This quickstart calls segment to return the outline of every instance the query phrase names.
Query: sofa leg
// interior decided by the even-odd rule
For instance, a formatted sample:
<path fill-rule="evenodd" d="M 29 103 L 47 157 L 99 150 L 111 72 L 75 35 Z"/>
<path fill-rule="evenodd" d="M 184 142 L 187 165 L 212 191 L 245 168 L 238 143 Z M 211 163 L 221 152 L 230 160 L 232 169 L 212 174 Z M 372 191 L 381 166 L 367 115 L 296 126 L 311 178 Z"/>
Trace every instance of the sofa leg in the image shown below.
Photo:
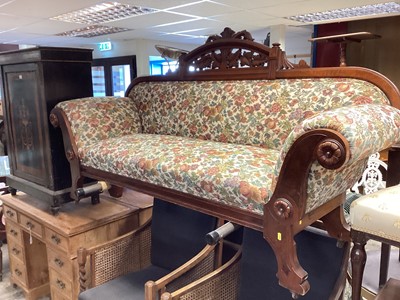
<path fill-rule="evenodd" d="M 308 278 L 308 274 L 301 266 L 298 260 L 296 248 L 296 244 L 294 240 L 294 236 L 289 228 L 292 226 L 286 223 L 286 226 L 280 226 L 277 231 L 276 225 L 273 231 L 278 235 L 271 238 L 271 232 L 268 233 L 268 229 L 264 229 L 264 237 L 272 248 L 276 258 L 278 267 L 277 276 L 281 286 L 288 289 L 292 294 L 292 298 L 296 299 L 299 295 L 303 296 L 310 290 L 310 285 L 307 279 Z"/>
<path fill-rule="evenodd" d="M 329 235 L 339 240 L 340 241 L 351 241 L 350 233 L 350 229 L 346 221 L 344 215 L 343 208 L 344 207 L 340 206 L 335 209 L 323 217 L 321 219 Z"/>

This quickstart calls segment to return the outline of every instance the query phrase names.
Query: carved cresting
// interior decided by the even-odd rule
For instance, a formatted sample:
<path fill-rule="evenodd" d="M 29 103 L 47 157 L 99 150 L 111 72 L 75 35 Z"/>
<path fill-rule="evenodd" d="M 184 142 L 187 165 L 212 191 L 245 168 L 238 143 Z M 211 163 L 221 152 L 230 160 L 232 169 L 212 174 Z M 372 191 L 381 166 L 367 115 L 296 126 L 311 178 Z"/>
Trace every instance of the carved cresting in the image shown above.
<path fill-rule="evenodd" d="M 241 48 L 234 48 L 230 43 L 226 43 L 226 45 L 214 50 L 211 52 L 202 54 L 200 57 L 194 58 L 196 59 L 189 63 L 198 70 L 211 69 L 226 69 L 244 67 L 260 67 L 268 65 L 269 58 L 267 54 Z M 219 35 L 213 35 L 208 38 L 205 45 L 217 42 L 226 41 L 230 39 L 246 41 L 253 41 L 252 35 L 248 31 L 244 30 L 236 32 L 229 28 L 225 28 L 223 32 Z"/>

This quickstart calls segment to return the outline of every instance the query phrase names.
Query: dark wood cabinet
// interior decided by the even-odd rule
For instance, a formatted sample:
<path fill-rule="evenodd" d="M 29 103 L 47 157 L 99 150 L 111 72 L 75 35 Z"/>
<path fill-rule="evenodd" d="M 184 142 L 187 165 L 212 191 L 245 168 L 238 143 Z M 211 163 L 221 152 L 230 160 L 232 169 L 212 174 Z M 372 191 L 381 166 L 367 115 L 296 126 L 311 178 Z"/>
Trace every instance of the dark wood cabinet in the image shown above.
<path fill-rule="evenodd" d="M 30 194 L 48 202 L 57 209 L 61 203 L 69 201 L 70 175 L 68 162 L 65 156 L 61 132 L 53 128 L 49 121 L 49 114 L 52 108 L 60 101 L 83 97 L 92 96 L 92 83 L 91 72 L 92 50 L 88 49 L 44 47 L 26 49 L 0 53 L 0 61 L 2 84 L 2 92 L 4 99 L 4 116 L 7 134 L 8 152 L 10 161 L 11 175 L 7 177 L 7 184 L 12 188 Z"/>

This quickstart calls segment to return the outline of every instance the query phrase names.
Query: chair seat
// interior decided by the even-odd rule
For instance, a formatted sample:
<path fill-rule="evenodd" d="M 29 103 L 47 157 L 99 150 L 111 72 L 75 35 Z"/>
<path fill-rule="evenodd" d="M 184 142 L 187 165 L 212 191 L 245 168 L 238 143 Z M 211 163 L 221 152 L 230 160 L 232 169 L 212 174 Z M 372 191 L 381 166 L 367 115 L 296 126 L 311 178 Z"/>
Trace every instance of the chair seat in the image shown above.
<path fill-rule="evenodd" d="M 368 195 L 365 195 L 352 202 L 350 212 L 350 223 L 353 230 L 359 231 L 367 233 L 390 240 L 400 242 L 400 185 L 395 185 L 397 186 L 390 187 Z"/>
<path fill-rule="evenodd" d="M 123 276 L 118 277 L 106 283 L 87 290 L 83 292 L 79 295 L 78 300 L 108 299 L 129 300 L 143 300 L 145 296 L 144 293 L 144 285 L 149 280 L 154 280 L 162 277 L 168 274 L 171 271 L 166 269 L 155 266 L 150 266 L 138 272 L 133 272 Z"/>

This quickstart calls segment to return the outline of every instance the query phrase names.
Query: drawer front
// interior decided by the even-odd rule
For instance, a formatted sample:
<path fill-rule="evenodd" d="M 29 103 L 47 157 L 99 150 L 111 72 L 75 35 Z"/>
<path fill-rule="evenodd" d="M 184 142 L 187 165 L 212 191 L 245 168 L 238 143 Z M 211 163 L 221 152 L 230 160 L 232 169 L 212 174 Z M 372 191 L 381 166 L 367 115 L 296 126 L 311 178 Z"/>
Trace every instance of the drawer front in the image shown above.
<path fill-rule="evenodd" d="M 23 263 L 15 259 L 14 260 L 12 256 L 10 256 L 10 269 L 12 278 L 16 280 L 22 284 L 23 286 L 27 286 L 27 275 L 26 268 Z"/>
<path fill-rule="evenodd" d="M 72 284 L 68 277 L 63 274 L 61 274 L 52 269 L 49 269 L 50 273 L 50 286 L 52 291 L 55 291 L 60 294 L 66 297 L 71 298 L 72 298 Z"/>
<path fill-rule="evenodd" d="M 10 257 L 12 257 L 16 259 L 20 260 L 21 264 L 24 260 L 24 256 L 23 247 L 16 243 L 12 241 L 9 241 L 8 246 Z"/>
<path fill-rule="evenodd" d="M 18 222 L 17 213 L 17 211 L 12 208 L 8 207 L 9 206 L 4 206 L 4 213 L 3 213 L 8 220 L 13 220 L 14 222 Z"/>
<path fill-rule="evenodd" d="M 45 238 L 47 242 L 51 245 L 56 246 L 56 247 L 65 251 L 67 251 L 68 247 L 68 240 L 64 237 L 59 234 L 48 228 L 45 228 Z"/>
<path fill-rule="evenodd" d="M 48 261 L 49 267 L 51 267 L 55 270 L 62 274 L 66 275 L 67 277 L 72 278 L 73 272 L 72 262 L 63 255 L 60 253 L 51 249 L 52 248 L 47 248 Z"/>
<path fill-rule="evenodd" d="M 9 220 L 7 220 L 6 223 L 6 229 L 7 239 L 13 240 L 14 242 L 19 244 L 22 245 L 23 241 L 22 236 L 22 232 L 20 229 L 19 225 L 18 225 L 14 223 Z"/>
<path fill-rule="evenodd" d="M 22 214 L 20 214 L 20 224 L 22 228 L 29 232 L 32 232 L 32 234 L 37 236 L 40 238 L 44 237 L 43 236 L 43 228 L 41 224 Z"/>
<path fill-rule="evenodd" d="M 58 291 L 56 288 L 52 287 L 51 290 L 51 300 L 71 300 L 72 298 L 67 297 L 60 293 Z"/>

